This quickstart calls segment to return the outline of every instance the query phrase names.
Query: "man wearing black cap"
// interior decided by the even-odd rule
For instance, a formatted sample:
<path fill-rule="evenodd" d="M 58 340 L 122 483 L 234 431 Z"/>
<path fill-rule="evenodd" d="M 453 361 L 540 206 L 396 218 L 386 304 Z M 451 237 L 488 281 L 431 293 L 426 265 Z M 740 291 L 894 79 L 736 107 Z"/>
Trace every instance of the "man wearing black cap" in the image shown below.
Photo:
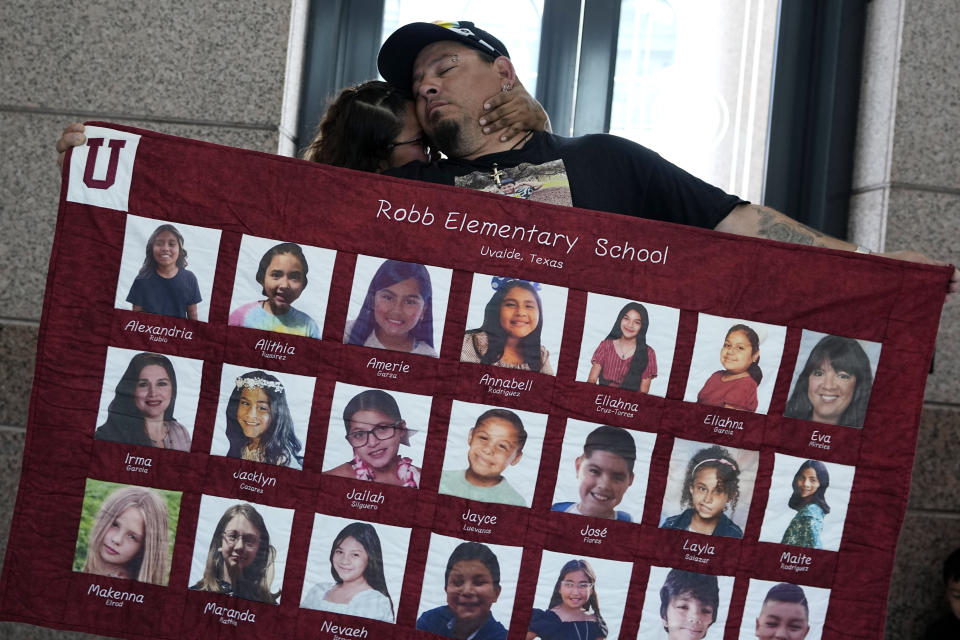
<path fill-rule="evenodd" d="M 690 225 L 754 237 L 868 253 L 866 249 L 817 232 L 772 209 L 748 203 L 702 181 L 636 143 L 606 133 L 567 138 L 533 130 L 516 141 L 501 142 L 498 137 L 482 135 L 483 101 L 498 91 L 508 91 L 518 82 L 508 51 L 500 40 L 468 21 L 439 23 L 412 23 L 397 29 L 382 46 L 377 60 L 380 73 L 390 83 L 415 94 L 418 120 L 448 159 L 427 166 L 410 164 L 386 173 L 396 176 L 493 191 L 497 191 L 504 179 L 537 179 L 543 187 L 527 194 L 531 199 Z M 911 250 L 881 255 L 924 263 L 943 264 Z M 955 270 L 948 289 L 955 292 L 960 284 L 960 271 Z"/>

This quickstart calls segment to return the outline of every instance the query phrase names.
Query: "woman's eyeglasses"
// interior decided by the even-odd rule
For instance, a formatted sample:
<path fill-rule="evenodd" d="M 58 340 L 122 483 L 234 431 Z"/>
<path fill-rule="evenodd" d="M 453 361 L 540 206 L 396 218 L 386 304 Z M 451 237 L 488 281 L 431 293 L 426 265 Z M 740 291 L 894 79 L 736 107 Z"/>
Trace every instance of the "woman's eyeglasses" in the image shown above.
<path fill-rule="evenodd" d="M 405 141 L 400 141 L 392 143 L 386 146 L 387 150 L 391 151 L 397 147 L 403 145 L 419 143 L 423 148 L 426 153 L 428 149 L 428 146 L 422 135 L 413 139 Z"/>
<path fill-rule="evenodd" d="M 258 548 L 260 539 L 256 534 L 242 534 L 235 530 L 230 530 L 228 531 L 224 531 L 222 535 L 224 541 L 231 545 L 235 545 L 237 541 L 242 539 L 244 547 L 251 550 Z"/>
<path fill-rule="evenodd" d="M 385 440 L 394 436 L 396 430 L 403 429 L 402 421 L 396 423 L 387 425 L 376 425 L 373 429 L 367 430 L 355 430 L 347 433 L 345 437 L 350 444 L 354 447 L 364 446 L 368 443 L 370 434 L 373 434 L 377 440 Z"/>

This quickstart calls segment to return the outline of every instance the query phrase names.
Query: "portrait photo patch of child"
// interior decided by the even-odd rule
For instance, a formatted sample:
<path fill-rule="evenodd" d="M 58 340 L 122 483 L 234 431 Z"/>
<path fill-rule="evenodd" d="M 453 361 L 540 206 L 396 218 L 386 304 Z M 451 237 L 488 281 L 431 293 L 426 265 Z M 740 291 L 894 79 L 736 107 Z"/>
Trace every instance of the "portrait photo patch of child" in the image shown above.
<path fill-rule="evenodd" d="M 652 566 L 645 594 L 638 638 L 674 640 L 722 640 L 724 632 L 734 581 L 733 576 L 719 576 L 663 567 Z"/>
<path fill-rule="evenodd" d="M 591 557 L 575 556 L 544 550 L 542 556 L 533 609 L 526 638 L 530 640 L 569 640 L 576 638 L 595 640 L 619 637 L 623 612 L 626 606 L 627 591 L 633 567 L 632 563 Z"/>
<path fill-rule="evenodd" d="M 660 397 L 666 395 L 673 360 L 679 317 L 678 309 L 589 292 L 588 297 L 576 380 L 631 391 L 637 391 Z"/>
<path fill-rule="evenodd" d="M 279 604 L 293 520 L 293 510 L 202 494 L 188 585 L 191 590 L 211 592 L 269 604 Z"/>
<path fill-rule="evenodd" d="M 639 522 L 642 516 L 651 455 L 656 439 L 656 434 L 568 419 L 565 433 L 552 510 L 570 514 L 632 522 Z"/>
<path fill-rule="evenodd" d="M 791 391 L 784 412 L 784 416 L 826 424 L 859 428 L 863 427 L 882 346 L 878 343 L 804 330 L 802 335 L 797 362 L 790 387 Z"/>
<path fill-rule="evenodd" d="M 178 492 L 88 479 L 86 483 L 73 567 L 75 571 L 166 586 L 168 582 L 182 493 Z"/>
<path fill-rule="evenodd" d="M 826 589 L 780 582 L 751 579 L 744 608 L 739 638 L 756 638 L 760 640 L 819 640 L 822 634 L 822 630 L 829 602 L 830 590 Z"/>
<path fill-rule="evenodd" d="M 210 453 L 217 455 L 298 469 L 302 468 L 315 381 L 312 377 L 255 369 L 224 363 L 222 368 L 220 398 Z"/>
<path fill-rule="evenodd" d="M 96 440 L 190 452 L 203 365 L 201 360 L 112 347 L 108 347 L 99 407 L 94 436 Z"/>
<path fill-rule="evenodd" d="M 245 235 L 241 240 L 228 321 L 229 325 L 321 339 L 336 251 L 333 250 Z"/>
<path fill-rule="evenodd" d="M 708 315 L 700 313 L 698 317 L 697 335 L 684 397 L 685 401 L 705 405 L 765 414 L 768 410 L 783 353 L 786 331 L 783 326 Z"/>
<path fill-rule="evenodd" d="M 565 316 L 567 293 L 566 288 L 511 277 L 474 274 L 465 335 L 463 339 L 460 362 L 476 363 L 554 375 L 559 355 Z"/>
<path fill-rule="evenodd" d="M 358 521 L 319 514 L 315 514 L 302 598 L 301 607 L 394 623 L 401 596 L 401 590 L 409 543 L 410 529 L 383 524 Z"/>
<path fill-rule="evenodd" d="M 429 396 L 364 387 L 337 382 L 334 391 L 323 463 L 323 473 L 346 478 L 412 488 L 419 488 L 432 400 Z"/>
<path fill-rule="evenodd" d="M 186 319 L 208 322 L 210 300 L 220 240 L 220 230 L 179 223 L 172 224 L 153 219 L 127 215 L 123 249 L 115 301 L 115 308 Z"/>
<path fill-rule="evenodd" d="M 749 511 L 759 463 L 759 452 L 698 442 L 675 439 L 661 513 L 660 528 L 687 531 L 706 535 L 742 538 Z"/>
<path fill-rule="evenodd" d="M 359 254 L 356 263 L 348 313 L 343 338 L 344 344 L 348 344 L 437 357 L 440 350 L 452 274 L 451 270 L 414 263 L 383 259 Z"/>
<path fill-rule="evenodd" d="M 472 638 L 476 640 L 506 640 L 513 610 L 521 558 L 523 549 L 519 547 L 466 541 L 433 533 L 430 538 L 427 561 L 418 610 L 417 629 L 449 638 Z"/>
<path fill-rule="evenodd" d="M 855 472 L 854 466 L 824 462 L 776 453 L 770 489 L 759 540 L 807 548 L 837 551 L 840 545 Z"/>
<path fill-rule="evenodd" d="M 480 501 L 528 507 L 535 490 L 547 417 L 542 414 L 463 402 L 454 400 L 452 407 L 439 493 Z"/>

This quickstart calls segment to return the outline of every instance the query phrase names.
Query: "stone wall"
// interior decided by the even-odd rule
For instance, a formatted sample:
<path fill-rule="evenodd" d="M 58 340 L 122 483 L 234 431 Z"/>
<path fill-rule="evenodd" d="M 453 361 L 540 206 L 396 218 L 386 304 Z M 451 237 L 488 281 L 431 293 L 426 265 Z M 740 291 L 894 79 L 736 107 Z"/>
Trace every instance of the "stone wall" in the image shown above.
<path fill-rule="evenodd" d="M 0 549 L 5 549 L 20 468 L 39 321 L 59 196 L 60 178 L 53 146 L 63 127 L 72 121 L 105 120 L 274 154 L 278 147 L 292 0 L 236 0 L 232 2 L 183 2 L 176 0 L 78 2 L 71 0 L 4 0 L 0 7 L 0 135 L 7 150 L 0 166 L 0 282 L 0 378 L 3 382 L 0 397 Z M 10 623 L 0 623 L 0 636 L 9 640 L 93 637 Z M 88 242 L 73 247 L 78 251 L 97 251 L 96 245 Z"/>
<path fill-rule="evenodd" d="M 955 142 L 960 132 L 960 104 L 956 88 L 960 83 L 960 18 L 953 0 L 914 2 L 903 0 L 874 0 L 869 3 L 852 204 L 851 235 L 866 246 L 888 250 L 914 248 L 946 260 L 957 261 L 957 242 L 960 238 L 960 146 Z M 900 536 L 888 604 L 887 639 L 910 640 L 919 637 L 928 622 L 945 610 L 939 576 L 942 563 L 951 550 L 960 546 L 960 315 L 960 299 L 948 302 L 942 317 L 933 374 L 929 377 L 906 520 Z"/>

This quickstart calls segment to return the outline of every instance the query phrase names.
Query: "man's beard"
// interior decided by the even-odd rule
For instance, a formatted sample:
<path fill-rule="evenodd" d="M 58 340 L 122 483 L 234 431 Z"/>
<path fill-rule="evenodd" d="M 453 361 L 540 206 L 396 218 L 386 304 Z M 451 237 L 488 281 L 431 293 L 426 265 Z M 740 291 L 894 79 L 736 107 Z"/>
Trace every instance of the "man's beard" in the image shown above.
<path fill-rule="evenodd" d="M 437 147 L 449 158 L 457 158 L 466 155 L 467 151 L 463 149 L 463 140 L 461 136 L 461 127 L 459 122 L 451 119 L 447 119 L 439 121 L 430 133 L 430 137 Z"/>

